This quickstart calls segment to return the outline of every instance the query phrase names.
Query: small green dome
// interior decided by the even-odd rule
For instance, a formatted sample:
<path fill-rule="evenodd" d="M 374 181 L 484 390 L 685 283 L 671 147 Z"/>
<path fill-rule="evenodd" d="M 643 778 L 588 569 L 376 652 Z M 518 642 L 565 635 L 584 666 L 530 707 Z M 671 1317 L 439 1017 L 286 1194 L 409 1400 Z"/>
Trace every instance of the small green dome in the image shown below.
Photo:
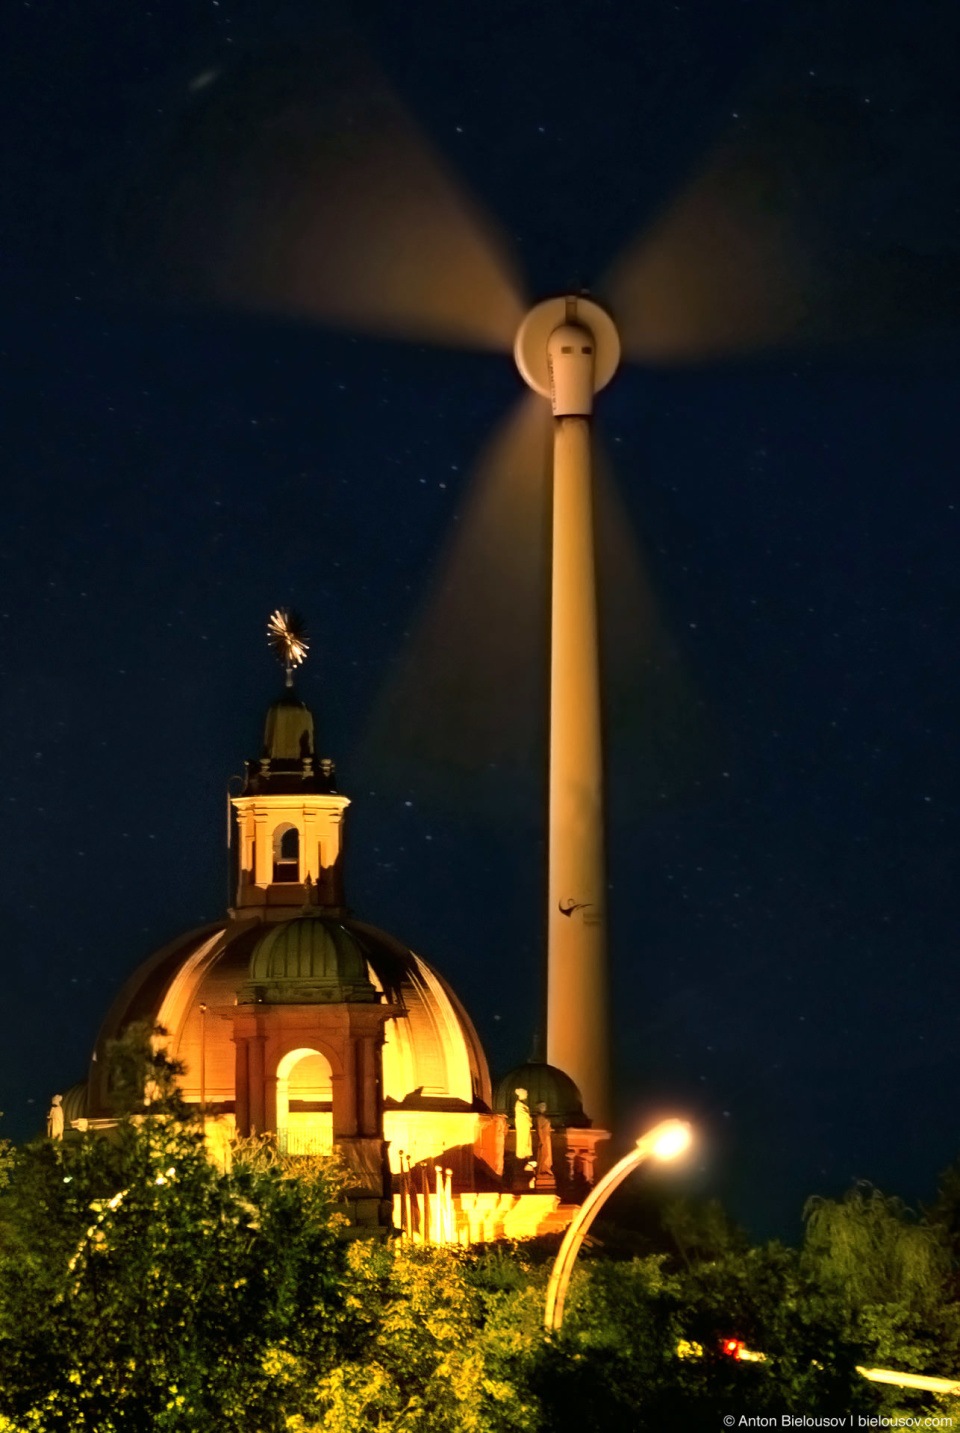
<path fill-rule="evenodd" d="M 545 1103 L 548 1117 L 554 1125 L 587 1126 L 590 1122 L 583 1112 L 582 1097 L 573 1080 L 558 1068 L 541 1061 L 532 1060 L 518 1067 L 503 1077 L 496 1085 L 493 1103 L 494 1111 L 512 1117 L 517 1097 L 515 1092 L 518 1088 L 527 1090 L 526 1102 L 532 1114 L 536 1113 L 538 1104 Z"/>
<path fill-rule="evenodd" d="M 379 994 L 369 979 L 365 952 L 356 937 L 337 919 L 313 915 L 306 915 L 271 926 L 258 940 L 251 955 L 248 984 L 240 994 L 241 1002 L 289 1003 L 377 1002 Z"/>

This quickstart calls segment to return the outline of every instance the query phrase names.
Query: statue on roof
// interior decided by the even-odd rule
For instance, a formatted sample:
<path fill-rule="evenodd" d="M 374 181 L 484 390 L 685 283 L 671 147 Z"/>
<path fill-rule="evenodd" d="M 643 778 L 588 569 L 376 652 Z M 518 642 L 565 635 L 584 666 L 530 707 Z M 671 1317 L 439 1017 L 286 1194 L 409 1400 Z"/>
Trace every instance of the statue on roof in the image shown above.
<path fill-rule="evenodd" d="M 552 1128 L 545 1101 L 537 1104 L 536 1126 L 537 1142 L 536 1165 L 536 1180 L 538 1184 L 542 1181 L 546 1182 L 553 1179 Z"/>
<path fill-rule="evenodd" d="M 514 1107 L 515 1145 L 515 1154 L 518 1163 L 522 1163 L 532 1157 L 532 1120 L 527 1099 L 528 1091 L 524 1088 L 518 1088 L 514 1091 L 517 1097 Z"/>
<path fill-rule="evenodd" d="M 52 1098 L 51 1106 L 47 1115 L 47 1136 L 54 1140 L 63 1140 L 64 1126 L 65 1121 L 61 1094 L 55 1094 Z"/>

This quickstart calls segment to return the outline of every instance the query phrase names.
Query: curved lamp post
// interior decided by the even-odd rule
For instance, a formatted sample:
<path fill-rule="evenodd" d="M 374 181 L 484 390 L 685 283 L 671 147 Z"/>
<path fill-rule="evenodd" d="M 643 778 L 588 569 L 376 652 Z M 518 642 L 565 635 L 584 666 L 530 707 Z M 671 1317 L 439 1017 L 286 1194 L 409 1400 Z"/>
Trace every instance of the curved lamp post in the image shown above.
<path fill-rule="evenodd" d="M 547 1331 L 557 1330 L 561 1326 L 567 1287 L 579 1249 L 595 1217 L 609 1196 L 635 1168 L 651 1156 L 664 1160 L 672 1159 L 684 1151 L 690 1144 L 692 1137 L 690 1125 L 678 1119 L 670 1119 L 659 1124 L 638 1139 L 635 1148 L 615 1165 L 593 1189 L 568 1228 L 552 1270 L 547 1290 L 544 1325 Z"/>

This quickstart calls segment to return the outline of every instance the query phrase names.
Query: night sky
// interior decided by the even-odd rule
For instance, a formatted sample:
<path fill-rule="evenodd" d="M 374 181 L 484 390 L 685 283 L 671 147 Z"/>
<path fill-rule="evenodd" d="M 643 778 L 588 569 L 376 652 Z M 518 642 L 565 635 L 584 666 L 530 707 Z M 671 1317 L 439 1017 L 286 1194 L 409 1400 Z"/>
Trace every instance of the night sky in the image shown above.
<path fill-rule="evenodd" d="M 756 1235 L 798 1236 L 803 1199 L 867 1179 L 912 1201 L 932 1198 L 937 1173 L 960 1153 L 957 949 L 957 599 L 960 185 L 960 18 L 953 4 L 610 3 L 606 0 L 367 3 L 328 15 L 321 4 L 206 0 L 10 0 L 0 23 L 3 171 L 0 197 L 3 388 L 0 656 L 3 773 L 0 1130 L 19 1139 L 37 1130 L 51 1093 L 83 1077 L 98 1023 L 120 981 L 161 942 L 224 911 L 227 891 L 224 789 L 260 745 L 263 712 L 283 680 L 264 643 L 266 616 L 281 603 L 304 612 L 313 650 L 300 682 L 351 807 L 347 883 L 350 906 L 437 964 L 467 1004 L 497 1072 L 527 1057 L 538 1016 L 544 873 L 543 647 L 516 655 L 516 635 L 540 630 L 537 610 L 511 623 L 478 583 L 472 615 L 450 607 L 441 626 L 453 667 L 476 648 L 477 693 L 393 723 L 389 692 L 418 681 L 417 631 L 458 523 L 470 521 L 469 475 L 523 388 L 509 357 L 334 328 L 247 295 L 241 253 L 271 234 L 272 212 L 236 155 L 237 116 L 267 139 L 292 90 L 328 84 L 331 53 L 365 56 L 512 248 L 530 297 L 593 285 L 708 173 L 796 245 L 804 312 L 789 341 L 728 355 L 666 354 L 623 368 L 598 405 L 604 450 L 636 538 L 642 580 L 621 612 L 616 564 L 607 569 L 611 919 L 618 1097 L 625 1131 L 660 1113 L 690 1113 L 703 1137 L 682 1188 L 723 1198 Z M 745 244 L 741 267 L 712 274 L 720 304 L 743 284 L 748 309 L 769 256 Z M 704 238 L 687 222 L 685 254 Z"/>

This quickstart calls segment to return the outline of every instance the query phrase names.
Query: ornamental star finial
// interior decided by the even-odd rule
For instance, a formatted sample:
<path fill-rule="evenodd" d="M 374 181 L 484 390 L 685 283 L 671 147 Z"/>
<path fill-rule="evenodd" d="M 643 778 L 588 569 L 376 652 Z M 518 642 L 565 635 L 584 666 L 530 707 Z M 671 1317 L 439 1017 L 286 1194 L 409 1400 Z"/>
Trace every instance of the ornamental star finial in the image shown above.
<path fill-rule="evenodd" d="M 309 643 L 304 622 L 300 615 L 290 609 L 278 608 L 270 616 L 267 626 L 267 635 L 268 643 L 273 653 L 284 666 L 286 675 L 286 685 L 291 688 L 293 684 L 292 672 L 294 667 L 302 664 L 308 655 Z"/>

